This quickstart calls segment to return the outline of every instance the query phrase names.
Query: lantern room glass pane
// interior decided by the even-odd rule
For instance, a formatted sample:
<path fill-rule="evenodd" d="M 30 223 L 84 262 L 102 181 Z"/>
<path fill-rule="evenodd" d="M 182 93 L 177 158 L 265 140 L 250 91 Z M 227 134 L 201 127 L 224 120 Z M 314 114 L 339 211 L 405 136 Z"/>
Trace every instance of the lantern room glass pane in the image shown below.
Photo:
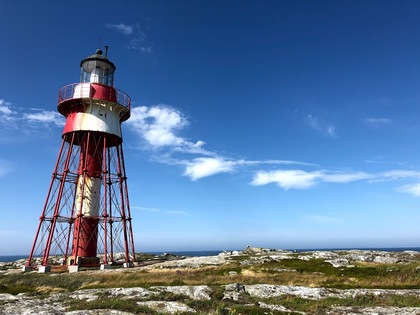
<path fill-rule="evenodd" d="M 99 60 L 88 60 L 83 62 L 81 69 L 81 74 L 80 81 L 83 83 L 99 83 L 104 84 L 109 86 L 113 86 L 114 72 L 115 69 L 112 68 L 109 63 Z"/>
<path fill-rule="evenodd" d="M 81 75 L 80 82 L 85 83 L 90 82 L 90 73 L 83 70 L 85 69 L 81 68 Z"/>
<path fill-rule="evenodd" d="M 114 72 L 107 69 L 106 68 L 103 78 L 103 84 L 105 84 L 109 86 L 113 86 L 114 78 Z"/>

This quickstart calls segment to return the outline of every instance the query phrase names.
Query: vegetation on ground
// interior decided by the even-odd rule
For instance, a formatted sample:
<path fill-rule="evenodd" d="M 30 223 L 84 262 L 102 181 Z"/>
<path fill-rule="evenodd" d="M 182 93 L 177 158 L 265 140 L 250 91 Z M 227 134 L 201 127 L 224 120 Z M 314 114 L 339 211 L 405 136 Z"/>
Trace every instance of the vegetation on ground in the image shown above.
<path fill-rule="evenodd" d="M 168 293 L 153 296 L 148 300 L 177 301 L 182 302 L 196 310 L 198 314 L 225 315 L 256 314 L 294 314 L 261 307 L 259 303 L 282 306 L 293 312 L 305 312 L 309 314 L 324 314 L 325 310 L 334 306 L 363 307 L 383 306 L 406 307 L 420 307 L 420 297 L 416 295 L 386 294 L 380 295 L 367 294 L 344 298 L 327 298 L 315 300 L 288 295 L 267 299 L 251 297 L 248 293 L 242 291 L 237 301 L 224 299 L 224 285 L 238 283 L 246 285 L 257 284 L 266 284 L 320 287 L 335 289 L 420 289 L 420 260 L 405 264 L 354 263 L 352 267 L 335 267 L 321 259 L 302 260 L 295 257 L 290 259 L 274 260 L 266 260 L 256 264 L 245 263 L 250 257 L 245 255 L 232 258 L 231 263 L 197 268 L 153 268 L 145 270 L 133 269 L 124 269 L 108 272 L 103 272 L 88 270 L 77 273 L 55 272 L 49 274 L 13 272 L 0 274 L 0 293 L 28 293 L 41 298 L 53 293 L 70 292 L 81 289 L 99 288 L 169 286 L 178 285 L 207 285 L 211 287 L 211 301 L 195 301 L 185 296 Z M 72 300 L 65 302 L 69 310 L 104 309 L 115 309 L 140 314 L 158 314 L 158 312 L 137 303 L 148 299 L 134 297 L 129 299 L 112 296 L 105 296 L 95 300 Z M 153 264 L 156 258 L 143 256 L 144 264 Z"/>
<path fill-rule="evenodd" d="M 317 300 L 307 299 L 289 295 L 273 299 L 269 299 L 253 298 L 247 294 L 242 294 L 238 301 L 223 300 L 219 295 L 213 293 L 211 301 L 195 301 L 181 295 L 170 294 L 159 298 L 165 301 L 176 301 L 184 303 L 197 311 L 198 314 L 222 315 L 254 315 L 298 314 L 300 312 L 304 312 L 308 314 L 325 314 L 325 311 L 333 306 L 362 307 L 386 306 L 401 307 L 420 307 L 420 297 L 412 295 L 386 295 L 378 296 L 371 294 L 345 298 L 329 298 Z M 135 299 L 128 300 L 115 297 L 105 297 L 100 299 L 92 301 L 72 301 L 68 302 L 69 310 L 104 309 L 112 309 L 126 311 L 136 314 L 158 314 L 157 312 L 137 304 Z M 286 312 L 275 310 L 269 310 L 259 305 L 261 302 L 271 305 L 280 305 L 293 312 Z M 182 312 L 176 314 L 191 314 Z M 156 302 L 156 297 L 152 299 Z"/>

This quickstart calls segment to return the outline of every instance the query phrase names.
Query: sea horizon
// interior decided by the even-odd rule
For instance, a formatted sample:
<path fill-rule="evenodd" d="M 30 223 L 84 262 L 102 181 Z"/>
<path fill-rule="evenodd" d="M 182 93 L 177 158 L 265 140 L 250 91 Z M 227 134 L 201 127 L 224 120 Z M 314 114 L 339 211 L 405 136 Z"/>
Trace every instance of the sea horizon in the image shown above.
<path fill-rule="evenodd" d="M 383 251 L 392 252 L 415 251 L 420 251 L 420 247 L 359 247 L 351 247 L 346 248 L 344 247 L 342 248 L 296 248 L 272 249 L 275 250 L 282 250 L 298 252 L 325 251 L 352 250 L 368 250 Z M 152 251 L 138 252 L 140 253 L 161 255 L 164 254 L 173 254 L 173 255 L 190 257 L 199 256 L 213 256 L 223 252 L 238 251 L 242 251 L 245 249 L 222 249 L 220 250 L 182 250 L 156 251 Z M 28 255 L 0 255 L 0 262 L 13 262 L 20 259 L 24 259 L 28 258 Z"/>

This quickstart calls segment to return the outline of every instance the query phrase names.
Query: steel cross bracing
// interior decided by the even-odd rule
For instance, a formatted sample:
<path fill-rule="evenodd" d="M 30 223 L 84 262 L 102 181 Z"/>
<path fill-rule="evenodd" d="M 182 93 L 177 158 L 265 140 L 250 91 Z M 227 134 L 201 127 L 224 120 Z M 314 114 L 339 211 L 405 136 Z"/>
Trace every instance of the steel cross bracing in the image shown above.
<path fill-rule="evenodd" d="M 83 214 L 77 213 L 77 207 L 82 207 L 77 197 L 76 186 L 81 184 L 80 191 L 87 189 L 86 182 L 88 176 L 84 159 L 83 144 L 90 148 L 92 156 L 99 156 L 102 163 L 100 174 L 95 174 L 101 181 L 99 209 L 98 215 L 89 219 L 98 221 L 94 231 L 89 236 L 97 238 L 97 252 L 103 263 L 107 264 L 116 261 L 122 257 L 124 262 L 135 261 L 134 244 L 132 229 L 127 183 L 122 145 L 115 145 L 115 141 L 108 134 L 89 132 L 74 132 L 64 135 L 55 168 L 52 174 L 52 178 L 34 242 L 29 258 L 31 265 L 35 258 L 40 257 L 43 265 L 49 265 L 50 256 L 59 255 L 63 257 L 63 264 L 67 264 L 67 258 L 74 254 L 78 242 L 74 243 L 75 234 L 82 232 L 83 226 L 77 223 L 83 219 Z"/>

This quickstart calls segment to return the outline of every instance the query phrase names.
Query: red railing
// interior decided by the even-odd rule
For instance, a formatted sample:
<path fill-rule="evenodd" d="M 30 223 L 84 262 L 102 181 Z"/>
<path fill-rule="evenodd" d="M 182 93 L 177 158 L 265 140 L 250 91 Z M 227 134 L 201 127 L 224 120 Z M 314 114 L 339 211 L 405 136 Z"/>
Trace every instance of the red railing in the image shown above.
<path fill-rule="evenodd" d="M 115 88 L 105 85 L 97 83 L 74 83 L 66 86 L 60 89 L 58 99 L 58 103 L 60 103 L 70 99 L 81 98 L 89 98 L 98 99 L 115 102 L 129 109 L 130 109 L 131 101 L 130 97 L 124 92 Z"/>

